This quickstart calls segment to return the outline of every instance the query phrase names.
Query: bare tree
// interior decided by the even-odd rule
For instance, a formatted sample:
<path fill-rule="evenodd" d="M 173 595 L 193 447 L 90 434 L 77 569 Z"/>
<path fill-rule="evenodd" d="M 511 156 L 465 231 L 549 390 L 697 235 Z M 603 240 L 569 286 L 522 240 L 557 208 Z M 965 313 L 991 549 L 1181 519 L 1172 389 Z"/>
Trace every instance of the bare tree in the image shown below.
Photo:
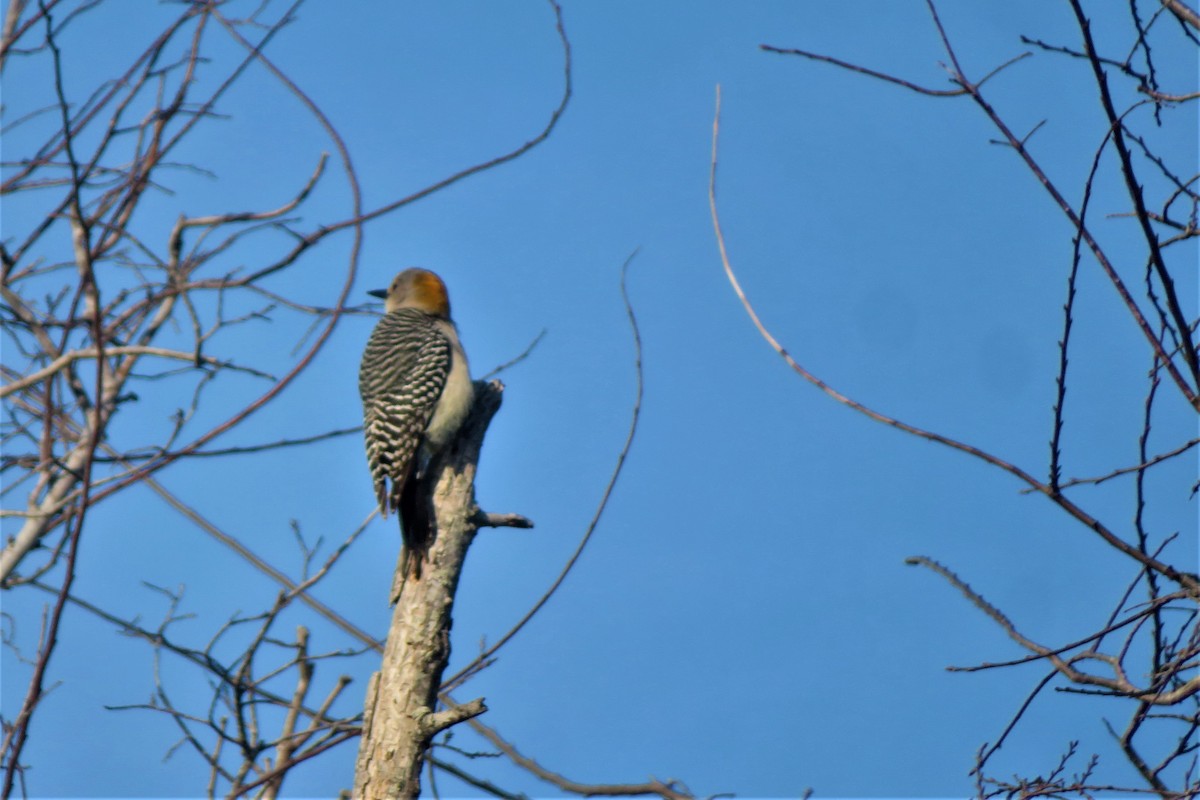
<path fill-rule="evenodd" d="M 64 44 L 111 4 L 46 0 L 33 5 L 15 0 L 4 17 L 0 66 L 40 64 L 52 75 L 54 91 L 41 107 L 5 108 L 5 230 L 0 281 L 5 342 L 3 460 L 6 498 L 23 493 L 23 508 L 4 511 L 8 532 L 0 556 L 0 584 L 6 592 L 40 593 L 49 601 L 35 653 L 24 653 L 12 618 L 5 616 L 4 645 L 31 666 L 31 677 L 20 708 L 3 719 L 3 797 L 27 793 L 25 753 L 41 702 L 53 687 L 53 661 L 67 608 L 148 643 L 154 659 L 154 682 L 148 702 L 108 706 L 116 713 L 165 715 L 179 732 L 166 754 L 188 750 L 208 768 L 207 796 L 274 798 L 296 767 L 361 737 L 354 797 L 416 796 L 422 772 L 447 774 L 502 798 L 513 794 L 471 774 L 470 758 L 434 735 L 485 710 L 482 699 L 459 705 L 449 695 L 483 670 L 553 594 L 591 537 L 631 443 L 637 415 L 596 515 L 558 579 L 522 620 L 446 682 L 453 603 L 466 550 L 479 527 L 531 525 L 519 515 L 484 513 L 474 503 L 473 483 L 479 447 L 501 399 L 501 384 L 479 382 L 475 410 L 444 462 L 436 491 L 438 532 L 426 573 L 400 593 L 386 637 L 362 629 L 313 594 L 374 518 L 374 511 L 327 553 L 292 522 L 300 563 L 298 573 L 278 567 L 165 487 L 156 476 L 174 462 L 204 459 L 234 463 L 266 450 L 306 448 L 331 438 L 361 435 L 357 426 L 234 446 L 218 446 L 216 439 L 235 429 L 256 430 L 249 421 L 279 398 L 310 366 L 345 316 L 375 311 L 350 304 L 365 227 L 458 181 L 518 158 L 550 137 L 572 96 L 570 48 L 558 4 L 548 2 L 563 57 L 562 89 L 545 122 L 520 144 L 420 189 L 368 208 L 350 152 L 329 116 L 267 55 L 271 41 L 293 23 L 302 2 L 246 4 L 208 2 L 184 3 L 116 75 L 97 76 L 83 100 L 73 96 L 65 76 L 76 54 Z M 93 509 L 135 488 L 150 491 L 275 586 L 273 601 L 263 610 L 210 621 L 201 640 L 179 626 L 188 617 L 186 587 L 147 586 L 165 605 L 157 625 L 98 606 L 74 590 Z M 225 120 L 223 100 L 253 69 L 266 73 L 326 135 L 343 186 L 323 152 L 266 209 L 192 209 L 196 201 L 175 189 L 186 177 L 210 173 L 182 155 Z M 480 721 L 473 726 L 517 766 L 574 794 L 691 796 L 675 781 L 595 786 L 579 783 L 546 769 Z M 292 337 L 282 348 L 232 350 L 230 332 L 267 323 Z M 312 303 L 301 288 L 315 267 L 328 279 L 341 233 L 345 253 L 329 303 Z M 353 660 L 383 661 L 366 692 L 366 713 L 347 690 Z M 312 211 L 322 191 L 349 196 L 340 217 Z M 165 426 L 141 412 L 136 425 L 119 424 L 146 403 L 177 410 Z M 179 211 L 164 235 L 139 217 L 164 205 Z M 334 644 L 313 632 L 315 623 L 331 623 L 344 639 Z M 248 244 L 273 255 L 246 268 L 242 260 Z M 233 377 L 254 392 L 213 389 Z M 196 685 L 210 688 L 207 701 L 196 704 Z M 179 666 L 196 684 L 180 688 Z"/>
<path fill-rule="evenodd" d="M 361 237 L 362 215 L 350 161 L 342 149 L 343 168 L 355 193 L 355 209 L 345 219 L 303 230 L 296 215 L 326 172 L 325 156 L 275 209 L 180 215 L 163 242 L 147 240 L 132 223 L 138 209 L 170 183 L 170 173 L 194 168 L 173 162 L 174 153 L 215 115 L 220 99 L 290 17 L 290 9 L 271 22 L 229 19 L 216 6 L 189 5 L 144 49 L 134 54 L 125 73 L 103 82 L 82 104 L 69 98 L 63 77 L 66 54 L 58 43 L 94 6 L 49 2 L 30 9 L 22 3 L 10 3 L 0 56 L 49 61 L 55 93 L 47 105 L 7 123 L 8 131 L 50 120 L 40 144 L 9 164 L 3 190 L 9 212 L 20 206 L 36 222 L 22 231 L 6 230 L 0 278 L 6 336 L 4 470 L 11 475 L 4 492 L 26 491 L 25 509 L 6 513 L 21 523 L 0 554 L 0 580 L 6 590 L 38 587 L 53 597 L 22 708 L 4 724 L 4 796 L 9 796 L 24 773 L 21 758 L 46 683 L 65 608 L 69 605 L 90 509 L 135 484 L 157 487 L 152 476 L 170 463 L 206 452 L 204 446 L 276 399 L 313 360 L 348 309 L 345 303 L 356 273 L 356 255 L 346 262 L 342 288 L 332 307 L 313 307 L 268 288 L 270 276 L 296 269 L 304 253 L 341 228 Z M 221 337 L 232 328 L 287 314 L 312 317 L 316 335 L 292 364 L 257 364 L 220 354 Z M 112 423 L 139 396 L 133 388 L 141 383 L 176 399 L 178 414 L 167 429 L 117 433 Z M 243 55 L 204 93 L 199 93 L 197 76 L 206 70 L 204 47 L 218 30 L 243 45 Z M 229 677 L 234 706 L 244 702 L 253 659 L 219 667 L 208 653 L 170 644 L 164 634 L 170 615 L 152 640 Z M 245 240 L 283 233 L 276 260 L 246 274 L 222 258 Z M 219 377 L 232 372 L 252 376 L 263 384 L 257 398 L 231 406 L 221 394 L 207 391 Z M 272 701 L 297 711 L 306 700 L 307 635 L 301 630 L 282 669 L 301 673 L 295 700 L 274 695 Z M 303 590 L 295 588 L 264 616 L 251 657 L 280 609 Z M 225 417 L 218 425 L 198 426 L 194 421 L 202 404 Z M 257 759 L 258 732 L 241 730 L 249 765 Z M 290 730 L 280 740 L 280 754 L 304 749 Z M 164 687 L 157 698 L 171 708 Z M 214 763 L 214 774 L 234 778 Z M 191 336 L 175 334 L 181 324 Z M 310 721 L 325 715 L 309 710 Z"/>
<path fill-rule="evenodd" d="M 1196 47 L 1200 24 L 1190 7 L 1174 0 L 1153 3 L 1128 0 L 1128 49 L 1114 55 L 1099 50 L 1081 0 L 1065 0 L 1079 31 L 1078 42 L 1052 43 L 1026 38 L 1024 43 L 1053 58 L 1073 59 L 1087 65 L 1108 126 L 1099 132 L 1091 170 L 1083 186 L 1067 188 L 1055 181 L 1039 159 L 1034 129 L 1017 133 L 989 98 L 985 84 L 1006 79 L 1005 70 L 1033 54 L 1024 51 L 981 77 L 969 76 L 932 0 L 926 3 L 941 42 L 950 88 L 932 88 L 884 71 L 808 50 L 763 44 L 763 51 L 832 65 L 927 96 L 969 101 L 997 130 L 996 144 L 1012 150 L 1016 163 L 1029 172 L 1073 228 L 1073 256 L 1066 268 L 1066 290 L 1045 477 L 966 442 L 900 420 L 848 396 L 811 372 L 764 324 L 742 288 L 732 265 L 718 213 L 716 185 L 721 90 L 718 86 L 710 181 L 710 208 L 720 257 L 730 284 L 762 337 L 793 371 L 839 403 L 903 433 L 949 447 L 1017 479 L 1029 493 L 1038 493 L 1092 536 L 1087 545 L 1112 549 L 1127 561 L 1129 582 L 1115 589 L 1107 623 L 1068 642 L 1041 643 L 1022 632 L 1021 625 L 945 565 L 921 555 L 907 561 L 935 572 L 960 592 L 1028 654 L 1016 660 L 950 669 L 977 672 L 1029 663 L 1045 664 L 1046 672 L 994 742 L 981 746 L 973 771 L 978 797 L 1094 796 L 1099 793 L 1150 793 L 1170 800 L 1200 796 L 1200 675 L 1199 578 L 1176 540 L 1181 533 L 1155 531 L 1145 518 L 1157 467 L 1193 453 L 1199 440 L 1184 430 L 1168 429 L 1169 444 L 1151 449 L 1151 434 L 1172 392 L 1194 410 L 1200 410 L 1200 362 L 1197 355 L 1196 308 L 1176 291 L 1176 275 L 1196 267 L 1184 244 L 1197 238 L 1200 177 L 1180 154 L 1158 150 L 1146 128 L 1171 124 L 1195 127 L 1195 76 L 1164 71 L 1154 52 L 1169 38 Z M 1070 358 L 1078 271 L 1098 267 L 1118 295 L 1147 351 L 1147 372 L 1127 376 L 1146 385 L 1136 461 L 1094 476 L 1066 478 L 1062 475 L 1064 423 L 1069 413 Z M 1142 783 L 1128 786 L 1103 777 L 1096 755 L 1085 756 L 1072 741 L 1048 771 L 1032 766 L 1028 775 L 1000 777 L 989 772 L 989 762 L 1041 691 L 1052 685 L 1056 691 L 1107 699 L 1105 724 Z M 1140 248 L 1140 261 L 1123 262 L 1103 245 L 1089 207 L 1095 182 L 1103 169 L 1112 169 L 1126 190 L 1128 210 L 1112 223 Z M 1106 520 L 1089 510 L 1082 489 L 1117 480 L 1127 481 L 1134 511 L 1131 520 Z M 1117 712 L 1126 715 L 1123 727 L 1106 722 Z M 1104 14 L 1114 14 L 1117 6 L 1100 4 Z M 1194 500 L 1197 483 L 1185 488 Z"/>

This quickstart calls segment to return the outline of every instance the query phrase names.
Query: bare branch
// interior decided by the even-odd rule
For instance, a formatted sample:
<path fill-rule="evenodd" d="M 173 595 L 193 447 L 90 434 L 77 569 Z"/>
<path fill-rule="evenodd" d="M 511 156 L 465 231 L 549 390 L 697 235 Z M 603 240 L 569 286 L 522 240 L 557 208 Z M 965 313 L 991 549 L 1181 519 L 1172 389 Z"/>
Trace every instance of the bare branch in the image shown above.
<path fill-rule="evenodd" d="M 693 795 L 679 782 L 674 780 L 662 781 L 656 779 L 640 784 L 585 784 L 567 778 L 544 767 L 533 759 L 522 754 L 509 742 L 503 738 L 494 730 L 476 719 L 470 719 L 468 724 L 509 758 L 513 763 L 564 792 L 587 797 L 599 796 L 618 797 L 643 796 L 655 796 L 668 800 L 693 800 Z"/>
<path fill-rule="evenodd" d="M 102 349 L 75 350 L 64 353 L 42 368 L 0 388 L 0 398 L 25 389 L 48 378 L 64 369 L 73 362 L 82 359 L 92 359 L 114 356 L 154 356 L 182 361 L 188 363 L 200 362 L 217 368 L 228 368 L 271 380 L 275 380 L 273 376 L 249 367 L 242 367 L 236 364 L 209 356 L 198 356 L 194 353 L 172 350 L 165 348 L 140 345 L 110 346 Z"/>
<path fill-rule="evenodd" d="M 1161 0 L 1163 6 L 1183 22 L 1200 31 L 1200 14 L 1191 8 L 1182 0 Z"/>
<path fill-rule="evenodd" d="M 1182 310 L 1172 278 L 1163 258 L 1160 246 L 1149 220 L 1143 191 L 1134 169 L 1130 152 L 1124 136 L 1124 123 L 1114 107 L 1107 80 L 1097 56 L 1088 21 L 1078 0 L 1068 0 L 1076 17 L 1093 71 L 1103 107 L 1108 118 L 1114 146 L 1118 154 L 1128 193 L 1134 205 L 1136 217 L 1143 231 L 1152 264 L 1162 287 L 1173 323 L 1182 344 L 1185 363 L 1190 370 L 1194 386 L 1200 387 L 1200 359 L 1190 333 L 1191 328 Z M 1169 360 L 1159 355 L 1165 363 Z"/>
<path fill-rule="evenodd" d="M 835 58 L 803 50 L 791 48 L 782 48 L 761 43 L 760 49 L 764 51 L 784 55 L 792 55 L 832 64 L 839 67 L 898 85 L 924 95 L 940 97 L 962 96 L 968 93 L 964 88 L 949 90 L 938 90 L 927 88 L 903 79 Z"/>
<path fill-rule="evenodd" d="M 1173 690 L 1137 687 L 1128 680 L 1117 659 L 1090 651 L 1063 660 L 1059 652 L 1032 641 L 1019 632 L 1011 620 L 946 567 L 926 557 L 908 557 L 904 563 L 923 566 L 939 574 L 958 589 L 974 605 L 986 614 L 1023 648 L 1049 661 L 1057 671 L 1073 683 L 1100 687 L 1113 693 L 1125 696 L 1141 698 L 1144 702 L 1155 705 L 1174 705 L 1200 692 L 1200 675 L 1183 682 Z M 1087 660 L 1101 661 L 1113 667 L 1115 676 L 1110 678 L 1079 670 L 1074 665 Z"/>
<path fill-rule="evenodd" d="M 621 472 L 637 431 L 643 395 L 642 343 L 636 318 L 626 288 L 627 270 L 638 251 L 634 250 L 622 265 L 621 276 L 621 293 L 635 345 L 635 365 L 636 389 L 629 430 L 609 479 L 596 510 L 578 545 L 552 584 L 532 607 L 511 629 L 445 682 L 440 691 L 446 692 L 451 691 L 489 663 L 493 656 L 525 626 L 549 600 L 561 585 L 579 558 L 593 534 L 608 503 Z"/>

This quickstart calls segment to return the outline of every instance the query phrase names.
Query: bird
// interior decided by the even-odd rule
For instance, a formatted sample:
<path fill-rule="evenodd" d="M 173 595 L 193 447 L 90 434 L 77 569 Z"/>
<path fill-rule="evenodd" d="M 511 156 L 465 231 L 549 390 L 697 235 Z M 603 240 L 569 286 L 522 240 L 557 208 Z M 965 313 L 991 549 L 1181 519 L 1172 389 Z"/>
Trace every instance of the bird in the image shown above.
<path fill-rule="evenodd" d="M 372 290 L 367 294 L 385 299 L 385 312 L 370 334 L 360 366 L 359 387 L 363 408 L 366 455 L 376 497 L 383 517 L 398 510 L 403 543 L 398 576 L 402 582 L 411 576 L 418 579 L 434 535 L 430 477 L 431 462 L 447 448 L 468 416 L 474 395 L 467 358 L 451 315 L 446 283 L 432 271 L 413 266 L 398 273 L 386 290 Z"/>

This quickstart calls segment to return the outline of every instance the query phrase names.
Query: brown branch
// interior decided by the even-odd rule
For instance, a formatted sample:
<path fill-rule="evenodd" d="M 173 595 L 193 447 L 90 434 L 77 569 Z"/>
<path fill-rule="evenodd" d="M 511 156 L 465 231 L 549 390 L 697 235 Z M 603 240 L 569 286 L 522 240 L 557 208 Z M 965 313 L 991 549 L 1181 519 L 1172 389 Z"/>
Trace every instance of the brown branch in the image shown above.
<path fill-rule="evenodd" d="M 142 482 L 169 505 L 211 537 L 235 553 L 248 563 L 280 585 L 289 595 L 294 596 L 344 632 L 368 647 L 378 650 L 381 646 L 375 638 L 308 593 L 303 589 L 331 567 L 333 563 L 365 529 L 367 525 L 377 512 L 373 511 L 351 534 L 345 543 L 333 554 L 324 568 L 315 576 L 304 583 L 298 584 L 252 551 L 236 537 L 223 531 L 173 494 L 153 478 L 146 476 Z"/>
<path fill-rule="evenodd" d="M 264 785 L 289 771 L 300 764 L 327 751 L 356 738 L 360 735 L 358 729 L 353 729 L 341 733 L 311 748 L 285 764 L 279 765 L 250 782 L 238 785 L 229 795 L 229 800 L 235 800 Z"/>
<path fill-rule="evenodd" d="M 927 557 L 918 556 L 905 559 L 906 564 L 923 566 L 939 574 L 956 588 L 973 604 L 1000 626 L 1010 638 L 1023 648 L 1048 660 L 1057 672 L 1073 683 L 1083 685 L 1100 687 L 1112 693 L 1141 699 L 1146 703 L 1163 706 L 1175 705 L 1200 692 L 1200 675 L 1182 682 L 1174 689 L 1169 691 L 1138 687 L 1130 682 L 1115 657 L 1088 651 L 1064 660 L 1057 651 L 1033 641 L 1019 632 L 1011 620 L 948 568 Z M 1092 659 L 1107 664 L 1114 670 L 1114 677 L 1106 677 L 1076 669 L 1075 664 Z"/>
<path fill-rule="evenodd" d="M 969 774 L 981 776 L 986 764 L 993 754 L 1000 749 L 1033 702 L 1042 691 L 1058 673 L 1057 670 L 1050 670 L 1037 684 L 1027 696 L 994 743 L 982 747 L 976 761 L 975 765 Z"/>
<path fill-rule="evenodd" d="M 784 55 L 794 55 L 821 62 L 832 64 L 841 68 L 879 79 L 911 90 L 918 93 L 930 96 L 943 97 L 963 96 L 968 92 L 962 88 L 950 90 L 937 90 L 924 87 L 906 80 L 842 60 L 808 51 L 792 48 L 783 48 L 761 43 L 760 49 L 764 51 Z"/>
<path fill-rule="evenodd" d="M 29 20 L 17 30 L 21 17 L 28 0 L 10 0 L 4 19 L 2 31 L 0 35 L 0 69 L 2 69 L 6 59 L 7 52 L 25 30 L 37 21 L 37 16 Z M 50 0 L 51 8 L 57 0 Z M 42 12 L 39 8 L 39 17 Z"/>
<path fill-rule="evenodd" d="M 1093 484 L 1097 485 L 1117 477 L 1132 473 L 1140 473 L 1157 464 L 1183 454 L 1200 443 L 1200 439 L 1191 439 L 1178 447 L 1166 452 L 1157 455 L 1139 464 L 1115 469 L 1108 473 L 1097 477 L 1073 478 L 1061 484 L 1061 489 L 1083 484 Z"/>
<path fill-rule="evenodd" d="M 338 429 L 308 436 L 250 445 L 191 451 L 180 456 L 189 458 L 214 457 L 249 454 L 305 445 L 349 435 L 361 433 L 361 426 Z M 125 453 L 118 456 L 96 458 L 97 463 L 112 462 L 119 461 L 128 464 L 138 461 L 161 457 L 170 450 L 160 449 L 150 453 Z"/>
<path fill-rule="evenodd" d="M 1153 601 L 1148 608 L 1130 615 L 1119 621 L 1111 621 L 1103 628 L 1087 636 L 1052 649 L 1047 649 L 1046 653 L 1039 653 L 997 662 L 988 661 L 972 666 L 946 666 L 947 671 L 956 672 L 976 672 L 1025 664 L 1044 659 L 1049 655 L 1060 655 L 1093 642 L 1098 642 L 1110 633 L 1132 625 L 1139 624 L 1159 610 L 1166 607 L 1170 602 L 1184 598 L 1182 592 L 1160 597 Z M 923 557 L 911 557 L 905 562 L 912 565 L 930 566 L 937 563 Z"/>
<path fill-rule="evenodd" d="M 428 739 L 449 728 L 462 722 L 480 715 L 488 711 L 482 698 L 477 698 L 464 704 L 458 705 L 452 705 L 441 711 L 428 713 L 417 720 L 421 734 Z"/>
<path fill-rule="evenodd" d="M 1200 31 L 1200 15 L 1182 0 L 1161 0 L 1163 7 L 1167 9 L 1181 21 Z"/>
<path fill-rule="evenodd" d="M 194 227 L 215 227 L 240 222 L 274 220 L 294 210 L 308 197 L 323 173 L 328 159 L 328 153 L 322 153 L 312 174 L 296 196 L 278 208 L 259 212 L 232 212 L 193 218 L 181 217 L 175 226 L 181 233 L 183 229 Z M 178 249 L 178 245 L 168 245 L 172 251 Z M 172 240 L 178 236 L 173 229 Z"/>
<path fill-rule="evenodd" d="M 793 55 L 835 65 L 841 68 L 898 85 L 924 95 L 939 97 L 954 97 L 968 95 L 968 90 L 964 88 L 949 90 L 936 90 L 927 88 L 901 78 L 828 56 L 794 48 L 782 48 L 762 43 L 760 50 L 785 55 Z M 980 86 L 1010 66 L 1030 56 L 1030 52 L 1025 52 L 1008 60 L 988 73 L 978 84 Z"/>
<path fill-rule="evenodd" d="M 480 378 L 482 380 L 489 380 L 497 376 L 513 366 L 525 360 L 533 351 L 545 336 L 547 331 L 543 328 L 524 350 L 514 358 L 495 367 Z"/>
<path fill-rule="evenodd" d="M 478 527 L 506 527 L 526 529 L 534 528 L 534 523 L 529 519 L 521 515 L 510 513 L 497 513 L 478 511 L 472 521 Z"/>
<path fill-rule="evenodd" d="M 297 720 L 309 689 L 315 668 L 313 664 L 308 658 L 308 648 L 309 630 L 303 626 L 297 628 L 297 656 L 298 676 L 296 688 L 286 713 L 280 738 L 276 748 L 275 765 L 282 765 L 290 763 L 296 750 L 302 743 L 294 738 Z M 264 800 L 276 800 L 286 773 L 281 773 L 266 784 L 263 796 Z"/>
<path fill-rule="evenodd" d="M 427 755 L 426 759 L 430 765 L 451 775 L 467 784 L 496 797 L 506 800 L 529 800 L 525 795 L 508 792 L 493 784 L 468 773 L 454 764 L 435 757 L 431 755 Z"/>
<path fill-rule="evenodd" d="M 546 768 L 533 759 L 520 753 L 516 747 L 502 737 L 493 729 L 476 719 L 471 719 L 468 723 L 474 730 L 490 742 L 514 763 L 542 780 L 566 792 L 587 797 L 599 796 L 620 797 L 643 796 L 655 796 L 668 800 L 693 800 L 694 796 L 676 780 L 662 781 L 655 779 L 639 784 L 588 784 L 575 781 Z"/>
<path fill-rule="evenodd" d="M 74 350 L 63 353 L 42 368 L 26 375 L 19 379 L 0 387 L 0 399 L 44 380 L 62 370 L 75 361 L 83 359 L 93 359 L 112 356 L 153 356 L 193 363 L 199 362 L 218 368 L 229 368 L 264 378 L 274 380 L 273 376 L 255 369 L 240 366 L 231 362 L 208 356 L 198 356 L 194 353 L 142 345 L 112 346 L 82 350 Z"/>

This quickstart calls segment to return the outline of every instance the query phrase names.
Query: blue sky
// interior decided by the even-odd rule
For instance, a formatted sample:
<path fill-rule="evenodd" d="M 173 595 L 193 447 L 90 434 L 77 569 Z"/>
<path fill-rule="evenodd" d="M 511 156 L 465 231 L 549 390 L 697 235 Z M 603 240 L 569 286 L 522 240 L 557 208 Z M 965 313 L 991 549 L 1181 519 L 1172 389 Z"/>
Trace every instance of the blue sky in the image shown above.
<path fill-rule="evenodd" d="M 944 54 L 923 3 L 565 2 L 575 95 L 553 136 L 521 159 L 453 186 L 368 226 L 353 302 L 412 264 L 443 275 L 475 375 L 508 361 L 546 330 L 531 356 L 505 373 L 505 402 L 488 435 L 476 488 L 482 507 L 530 516 L 534 531 L 483 531 L 470 554 L 456 607 L 451 671 L 519 618 L 553 580 L 590 520 L 626 434 L 635 388 L 634 351 L 619 292 L 620 265 L 637 248 L 628 279 L 644 342 L 645 402 L 632 453 L 594 539 L 557 596 L 459 697 L 486 697 L 488 722 L 545 765 L 581 782 L 679 778 L 698 794 L 957 797 L 973 791 L 968 769 L 1044 673 L 1042 665 L 962 676 L 943 667 L 1017 657 L 1021 651 L 945 582 L 902 561 L 919 553 L 946 563 L 1038 640 L 1063 644 L 1100 626 L 1134 571 L 1080 526 L 1002 473 L 947 449 L 891 431 L 836 404 L 791 373 L 752 328 L 722 272 L 706 204 L 715 85 L 723 87 L 719 203 L 732 262 L 764 321 L 802 364 L 852 397 L 906 421 L 964 440 L 1044 476 L 1072 229 L 969 100 L 930 99 L 825 65 L 760 52 L 760 43 L 816 50 L 945 89 Z M 353 153 L 369 208 L 517 146 L 538 132 L 561 95 L 561 48 L 545 3 L 309 3 L 266 51 L 334 120 Z M 147 701 L 153 686 L 151 648 L 71 611 L 27 752 L 33 796 L 200 796 L 208 774 L 186 749 L 161 759 L 178 735 L 166 716 L 103 707 Z M 157 621 L 166 604 L 141 582 L 186 589 L 177 635 L 200 647 L 232 613 L 265 608 L 277 589 L 141 487 L 91 511 L 76 593 L 117 613 Z M 299 568 L 290 519 L 329 550 L 372 510 L 361 441 L 352 435 L 296 451 L 173 464 L 158 480 L 283 570 Z M 177 156 L 214 174 L 180 172 L 136 221 L 146 240 L 162 243 L 176 215 L 276 207 L 293 195 L 331 144 L 293 98 L 255 68 Z M 1081 267 L 1063 469 L 1071 477 L 1134 464 L 1150 351 L 1092 259 Z M 989 96 L 1018 132 L 1047 120 L 1031 143 L 1074 202 L 1105 125 L 1084 65 L 1040 52 L 988 83 Z M 309 372 L 268 409 L 214 444 L 250 444 L 358 425 L 357 364 L 373 318 L 346 318 Z M 1076 44 L 1067 4 L 1012 0 L 1004 3 L 945 3 L 942 21 L 976 77 L 1025 50 L 1019 35 Z M 1121 781 L 1129 777 L 1105 734 L 1097 701 L 1046 693 L 997 757 L 995 772 L 1046 773 L 1075 738 Z M 315 594 L 364 628 L 382 634 L 398 533 L 377 520 Z M 64 40 L 68 89 L 79 98 L 129 56 L 116 42 L 145 42 L 177 6 L 143 7 L 137 20 L 111 6 L 83 15 Z M 1196 564 L 1195 458 L 1161 467 L 1149 521 L 1156 538 L 1178 532 L 1174 563 Z M 281 287 L 313 304 L 332 304 L 343 278 L 350 236 L 330 238 L 279 278 Z M 306 319 L 244 325 L 212 343 L 223 353 L 283 366 Z M 354 746 L 344 746 L 296 770 L 287 796 L 331 796 L 352 782 Z M 221 376 L 193 429 L 220 421 L 266 388 L 249 377 Z M 4 85 L 6 106 L 29 109 L 45 101 L 48 76 L 42 62 L 12 62 Z M 187 396 L 147 397 L 114 428 L 132 440 L 167 427 Z M 1195 435 L 1195 416 L 1177 394 L 1165 391 L 1150 450 L 1159 453 Z M 1123 531 L 1134 511 L 1130 481 L 1077 490 L 1079 502 Z M 1143 266 L 1130 221 L 1098 221 L 1100 236 L 1135 283 Z M 166 660 L 164 680 L 176 702 L 203 710 L 209 692 L 198 672 Z M 43 596 L 24 590 L 1 598 L 26 648 L 33 648 Z M 346 215 L 345 183 L 331 173 L 303 211 L 309 224 Z M 1100 42 L 1124 53 L 1126 20 L 1114 4 L 1090 3 Z M 356 679 L 340 708 L 359 705 L 374 663 L 367 657 L 317 670 L 326 687 L 345 669 Z M 511 789 L 546 795 L 549 788 L 500 763 L 474 762 L 480 773 Z M 1155 141 L 1195 165 L 1196 130 L 1174 118 Z M 268 237 L 230 252 L 223 268 L 266 263 L 281 245 Z M 1161 69 L 1196 88 L 1195 51 L 1162 49 Z M 296 608 L 283 628 L 308 623 L 325 651 L 353 645 L 346 637 Z M 23 697 L 28 671 L 4 652 L 4 714 Z M 1113 171 L 1097 185 L 1094 219 L 1126 208 Z M 214 62 L 199 78 L 215 83 L 238 49 L 214 32 Z M 1196 317 L 1196 271 L 1179 268 L 1180 295 Z M 4 228 L 20 229 L 35 209 L 6 204 Z M 450 778 L 439 779 L 446 795 L 470 794 Z M 484 748 L 465 730 L 455 744 Z"/>

